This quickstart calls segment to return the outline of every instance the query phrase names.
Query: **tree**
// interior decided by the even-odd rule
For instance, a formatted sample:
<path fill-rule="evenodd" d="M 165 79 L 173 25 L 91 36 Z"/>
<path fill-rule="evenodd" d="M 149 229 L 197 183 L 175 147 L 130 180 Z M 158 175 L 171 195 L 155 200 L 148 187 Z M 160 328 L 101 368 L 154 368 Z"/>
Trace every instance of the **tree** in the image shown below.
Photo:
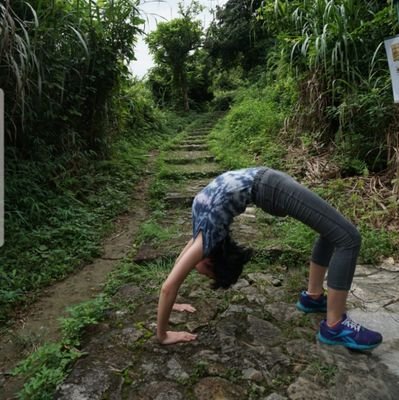
<path fill-rule="evenodd" d="M 240 65 L 247 71 L 256 66 L 264 63 L 266 56 L 267 50 L 273 44 L 267 32 L 264 28 L 261 21 L 257 20 L 257 12 L 265 1 L 257 0 L 228 0 L 223 7 L 217 7 L 216 18 L 211 25 L 207 33 L 207 37 L 205 43 L 205 47 L 213 59 L 221 60 L 224 67 L 229 68 L 234 68 Z"/>
<path fill-rule="evenodd" d="M 202 8 L 197 1 L 194 1 L 186 8 L 179 2 L 179 10 L 180 18 L 176 18 L 168 22 L 160 22 L 156 30 L 150 33 L 146 39 L 150 51 L 154 57 L 154 61 L 159 66 L 166 65 L 170 68 L 172 75 L 172 82 L 175 89 L 180 93 L 185 111 L 189 111 L 189 106 L 187 68 L 195 50 L 199 49 L 202 43 L 203 30 L 200 21 L 194 19 L 196 15 L 200 12 Z"/>

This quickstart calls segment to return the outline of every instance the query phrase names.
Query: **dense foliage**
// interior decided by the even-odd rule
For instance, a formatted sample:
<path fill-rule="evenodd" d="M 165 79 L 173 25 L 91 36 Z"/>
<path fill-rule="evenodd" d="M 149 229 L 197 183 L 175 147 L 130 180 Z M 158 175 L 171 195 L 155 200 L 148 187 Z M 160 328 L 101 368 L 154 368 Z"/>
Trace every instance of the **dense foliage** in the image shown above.
<path fill-rule="evenodd" d="M 277 37 L 276 49 L 285 54 L 286 63 L 290 62 L 300 80 L 301 104 L 303 112 L 307 113 L 308 117 L 304 126 L 323 135 L 325 139 L 334 140 L 337 145 L 345 168 L 359 173 L 365 168 L 376 170 L 384 168 L 389 160 L 386 136 L 393 121 L 394 115 L 390 82 L 385 53 L 382 43 L 383 39 L 395 33 L 396 19 L 390 6 L 385 2 L 373 0 L 367 1 L 350 0 L 328 1 L 324 0 L 310 1 L 277 1 L 264 7 L 260 12 L 270 32 Z"/>
<path fill-rule="evenodd" d="M 274 168 L 285 169 L 283 163 L 286 152 L 283 144 L 279 138 L 279 134 L 284 125 L 284 119 L 288 111 L 293 105 L 297 98 L 293 79 L 280 80 L 278 84 L 269 84 L 267 76 L 260 76 L 258 82 L 236 91 L 234 102 L 229 112 L 213 131 L 211 137 L 212 150 L 223 164 L 229 169 L 241 168 L 251 165 L 267 165 Z"/>
<path fill-rule="evenodd" d="M 73 268 L 97 254 L 100 240 L 109 227 L 109 222 L 114 216 L 127 208 L 132 182 L 138 179 L 147 159 L 145 154 L 165 130 L 165 117 L 155 106 L 151 94 L 143 83 L 133 80 L 129 75 L 128 64 L 134 56 L 133 46 L 139 32 L 138 0 L 91 1 L 85 0 L 56 1 L 52 0 L 34 0 L 30 2 L 20 1 L 5 1 L 0 4 L 0 86 L 4 89 L 6 102 L 5 245 L 0 251 L 0 321 L 5 321 L 9 312 L 16 302 L 28 299 L 27 294 L 70 272 Z"/>
<path fill-rule="evenodd" d="M 223 61 L 216 65 L 221 69 L 231 71 L 243 68 L 242 78 L 252 81 L 259 80 L 259 70 L 266 70 L 271 78 L 278 81 L 292 75 L 297 81 L 298 100 L 284 117 L 291 118 L 292 126 L 301 135 L 306 131 L 313 134 L 315 140 L 335 143 L 337 157 L 345 174 L 359 173 L 391 167 L 395 160 L 398 141 L 394 125 L 397 118 L 392 99 L 390 80 L 383 43 L 383 39 L 397 32 L 396 16 L 390 2 L 372 0 L 365 2 L 354 0 L 317 1 L 299 0 L 281 0 L 262 2 L 240 2 L 229 0 L 217 13 L 217 20 L 211 25 L 208 43 L 210 58 Z M 264 53 L 256 53 L 259 45 Z M 255 53 L 257 57 L 250 56 Z"/>
<path fill-rule="evenodd" d="M 137 0 L 122 0 L 94 2 L 87 0 L 71 0 L 62 2 L 53 0 L 12 1 L 7 0 L 0 5 L 0 26 L 4 27 L 1 32 L 0 49 L 0 86 L 5 90 L 6 102 L 6 122 L 8 143 L 17 147 L 25 156 L 43 145 L 51 145 L 57 152 L 84 147 L 91 149 L 103 150 L 111 131 L 110 127 L 114 118 L 112 97 L 116 94 L 121 81 L 128 71 L 127 64 L 134 56 L 133 48 L 141 21 L 138 17 Z"/>

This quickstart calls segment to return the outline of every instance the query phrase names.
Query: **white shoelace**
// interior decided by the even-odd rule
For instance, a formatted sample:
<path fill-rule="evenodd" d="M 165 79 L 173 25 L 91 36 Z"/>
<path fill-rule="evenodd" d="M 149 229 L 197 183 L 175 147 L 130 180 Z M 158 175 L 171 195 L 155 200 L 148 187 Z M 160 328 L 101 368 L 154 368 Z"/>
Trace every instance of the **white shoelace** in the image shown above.
<path fill-rule="evenodd" d="M 360 331 L 361 325 L 355 322 L 351 319 L 348 317 L 341 323 L 344 325 L 352 329 L 353 329 L 358 332 Z"/>

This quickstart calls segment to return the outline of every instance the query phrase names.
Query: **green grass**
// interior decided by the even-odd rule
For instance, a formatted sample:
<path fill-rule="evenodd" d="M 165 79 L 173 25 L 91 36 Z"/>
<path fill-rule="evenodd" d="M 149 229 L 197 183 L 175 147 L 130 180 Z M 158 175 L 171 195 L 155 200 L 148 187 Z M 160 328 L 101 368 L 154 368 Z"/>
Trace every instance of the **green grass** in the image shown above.
<path fill-rule="evenodd" d="M 63 341 L 63 345 L 77 347 L 80 345 L 81 335 L 84 328 L 89 325 L 96 324 L 103 316 L 106 309 L 110 307 L 110 302 L 108 297 L 101 295 L 94 299 L 76 305 L 66 309 L 70 316 L 60 319 L 60 323 L 62 331 Z"/>
<path fill-rule="evenodd" d="M 391 230 L 388 231 L 385 226 L 388 225 L 389 221 L 397 215 L 397 208 L 396 201 L 390 198 L 384 202 L 384 208 L 381 207 L 382 199 L 375 193 L 370 194 L 365 182 L 360 176 L 356 178 L 340 179 L 333 179 L 326 182 L 320 187 L 314 188 L 315 192 L 321 196 L 334 206 L 345 216 L 350 220 L 357 225 L 362 237 L 362 244 L 360 254 L 360 262 L 374 264 L 379 262 L 384 257 L 392 256 L 395 258 L 399 256 L 399 233 Z"/>
<path fill-rule="evenodd" d="M 148 293 L 153 293 L 158 291 L 162 283 L 166 278 L 172 267 L 174 260 L 166 259 L 161 259 L 155 262 L 143 264 L 137 264 L 127 260 L 122 261 L 116 270 L 111 273 L 105 288 L 105 293 L 112 296 L 122 285 L 129 284 L 136 284 Z"/>
<path fill-rule="evenodd" d="M 169 239 L 172 235 L 177 233 L 176 228 L 172 227 L 168 227 L 164 228 L 157 223 L 156 221 L 152 220 L 147 220 L 141 227 L 138 236 L 138 240 L 148 242 L 154 245 L 160 243 Z"/>
<path fill-rule="evenodd" d="M 362 244 L 360 254 L 360 258 L 363 263 L 370 264 L 378 263 L 383 257 L 398 256 L 398 248 L 399 238 L 398 233 L 388 232 L 383 229 L 379 229 L 368 226 L 361 226 L 360 230 L 362 237 Z"/>
<path fill-rule="evenodd" d="M 317 382 L 321 381 L 325 386 L 329 385 L 334 381 L 335 377 L 338 372 L 338 367 L 335 365 L 324 363 L 319 360 L 315 360 L 308 365 L 307 369 L 307 373 Z"/>
<path fill-rule="evenodd" d="M 273 238 L 271 242 L 283 248 L 294 250 L 281 256 L 280 261 L 291 266 L 295 266 L 302 262 L 311 255 L 312 247 L 316 236 L 315 232 L 302 223 L 291 218 L 275 220 L 272 226 Z M 362 238 L 362 244 L 359 257 L 359 262 L 370 264 L 378 263 L 384 257 L 394 256 L 398 251 L 397 247 L 398 237 L 397 233 L 387 232 L 386 230 L 374 227 L 369 224 L 361 223 L 359 228 Z"/>
<path fill-rule="evenodd" d="M 63 381 L 72 362 L 78 359 L 82 354 L 74 348 L 66 347 L 62 344 L 46 344 L 40 348 L 29 357 L 21 363 L 14 369 L 13 374 L 25 376 L 27 381 L 23 388 L 18 394 L 19 400 L 52 400 L 56 386 Z"/>

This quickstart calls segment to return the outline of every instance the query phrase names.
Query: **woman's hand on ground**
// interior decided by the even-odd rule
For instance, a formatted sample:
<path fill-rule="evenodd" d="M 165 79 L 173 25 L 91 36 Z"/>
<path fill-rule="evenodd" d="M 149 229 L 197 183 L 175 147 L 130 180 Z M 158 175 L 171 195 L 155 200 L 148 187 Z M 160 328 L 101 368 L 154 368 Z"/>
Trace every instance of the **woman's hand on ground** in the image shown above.
<path fill-rule="evenodd" d="M 181 304 L 175 303 L 172 308 L 173 311 L 185 312 L 184 311 L 192 313 L 196 311 L 196 310 L 192 305 L 188 304 Z"/>
<path fill-rule="evenodd" d="M 196 334 L 192 334 L 188 332 L 182 331 L 178 332 L 172 331 L 167 331 L 164 336 L 163 339 L 159 339 L 160 344 L 166 345 L 173 344 L 181 342 L 188 342 L 193 341 L 197 339 L 197 335 Z"/>

